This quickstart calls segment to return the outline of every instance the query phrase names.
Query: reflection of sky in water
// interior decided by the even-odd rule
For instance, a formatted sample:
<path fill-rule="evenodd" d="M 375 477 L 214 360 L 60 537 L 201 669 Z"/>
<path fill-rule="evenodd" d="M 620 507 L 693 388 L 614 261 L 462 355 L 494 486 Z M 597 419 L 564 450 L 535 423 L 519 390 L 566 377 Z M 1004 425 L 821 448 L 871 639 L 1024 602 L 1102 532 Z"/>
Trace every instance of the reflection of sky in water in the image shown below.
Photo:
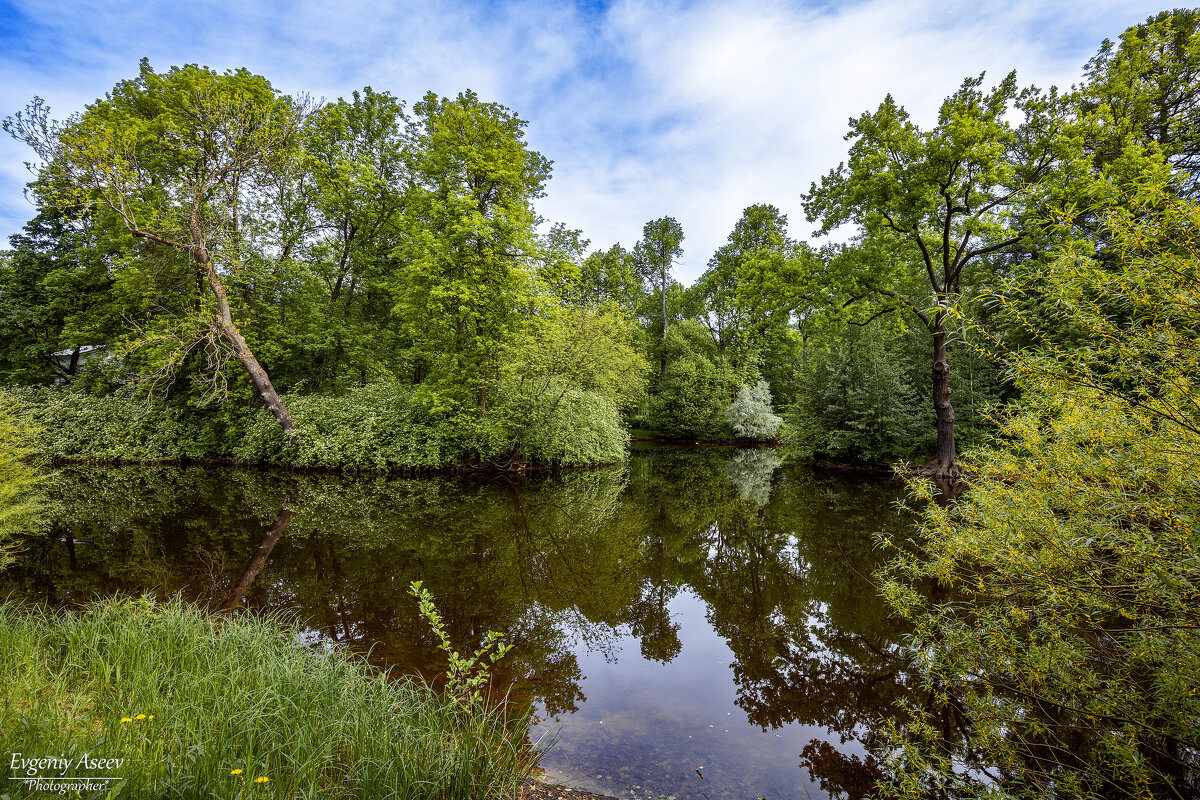
<path fill-rule="evenodd" d="M 533 735 L 557 736 L 557 743 L 541 763 L 553 780 L 619 797 L 736 798 L 767 798 L 773 800 L 824 796 L 799 763 L 799 752 L 809 740 L 831 738 L 823 728 L 795 725 L 764 731 L 751 723 L 735 701 L 736 689 L 731 671 L 732 652 L 708 623 L 704 601 L 684 590 L 669 603 L 672 620 L 680 625 L 681 654 L 667 665 L 641 657 L 636 638 L 623 635 L 610 652 L 611 661 L 602 653 L 576 648 L 584 680 L 582 686 L 586 699 L 575 713 L 541 723 Z M 861 754 L 864 748 L 852 741 L 838 749 Z"/>

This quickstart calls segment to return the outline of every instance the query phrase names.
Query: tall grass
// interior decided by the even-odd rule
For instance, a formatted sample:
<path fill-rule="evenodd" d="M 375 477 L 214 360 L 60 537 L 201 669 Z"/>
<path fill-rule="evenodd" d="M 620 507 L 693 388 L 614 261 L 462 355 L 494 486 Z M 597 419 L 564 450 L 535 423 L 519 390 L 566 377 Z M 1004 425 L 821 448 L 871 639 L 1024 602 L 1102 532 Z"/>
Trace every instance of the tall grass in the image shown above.
<path fill-rule="evenodd" d="M 12 757 L 61 757 L 75 763 L 80 756 L 123 759 L 120 768 L 88 771 L 72 767 L 65 774 L 119 777 L 112 794 L 101 792 L 98 797 L 143 798 L 513 798 L 536 758 L 526 745 L 527 718 L 506 718 L 502 711 L 467 708 L 419 683 L 378 675 L 337 647 L 318 652 L 300 645 L 279 619 L 214 618 L 179 600 L 159 605 L 143 599 L 99 602 L 65 615 L 6 603 L 0 605 L 0 794 L 22 797 L 22 783 L 10 779 L 27 775 L 12 767 Z M 63 775 L 64 770 L 42 769 L 43 776 Z"/>

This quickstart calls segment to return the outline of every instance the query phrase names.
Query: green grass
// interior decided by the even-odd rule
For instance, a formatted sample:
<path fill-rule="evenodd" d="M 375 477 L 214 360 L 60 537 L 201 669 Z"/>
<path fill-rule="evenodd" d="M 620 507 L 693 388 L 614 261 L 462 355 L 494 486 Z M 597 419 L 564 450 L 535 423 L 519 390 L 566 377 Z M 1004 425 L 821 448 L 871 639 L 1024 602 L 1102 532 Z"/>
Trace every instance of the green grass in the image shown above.
<path fill-rule="evenodd" d="M 468 709 L 418 683 L 380 675 L 339 648 L 315 650 L 297 644 L 281 620 L 213 617 L 179 600 L 160 605 L 144 600 L 113 600 L 62 615 L 9 602 L 0 608 L 0 795 L 26 796 L 11 758 L 57 757 L 73 762 L 66 774 L 119 777 L 114 791 L 80 796 L 132 798 L 512 798 L 537 758 L 526 745 L 527 718 L 509 719 L 499 710 Z M 122 758 L 120 768 L 88 771 L 73 766 L 86 752 L 92 758 Z M 46 767 L 41 775 L 62 775 L 64 771 Z"/>

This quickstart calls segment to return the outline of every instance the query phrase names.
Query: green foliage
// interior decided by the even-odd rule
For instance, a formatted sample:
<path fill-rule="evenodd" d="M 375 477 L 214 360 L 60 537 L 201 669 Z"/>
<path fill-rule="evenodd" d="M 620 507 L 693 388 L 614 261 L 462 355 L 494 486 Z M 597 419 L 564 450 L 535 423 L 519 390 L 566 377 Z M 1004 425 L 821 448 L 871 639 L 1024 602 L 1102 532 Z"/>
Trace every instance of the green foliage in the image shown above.
<path fill-rule="evenodd" d="M 70 212 L 83 208 L 137 240 L 140 257 L 126 263 L 114 282 L 131 289 L 148 313 L 137 321 L 118 349 L 152 392 L 171 384 L 186 360 L 203 352 L 202 374 L 209 383 L 209 394 L 224 397 L 227 362 L 240 362 L 256 385 L 256 392 L 287 428 L 292 424 L 233 316 L 243 308 L 230 308 L 230 297 L 245 307 L 252 329 L 257 316 L 250 293 L 235 290 L 253 285 L 270 296 L 284 284 L 304 283 L 304 271 L 291 256 L 306 226 L 301 205 L 294 201 L 304 105 L 278 94 L 266 79 L 241 69 L 220 73 L 192 64 L 157 74 L 144 58 L 136 78 L 119 82 L 108 95 L 61 124 L 53 120 L 41 99 L 4 122 L 5 130 L 34 149 L 42 163 L 33 191 L 44 208 Z M 266 340 L 278 347 L 277 337 L 261 337 Z"/>
<path fill-rule="evenodd" d="M 635 270 L 649 290 L 646 295 L 657 295 L 657 305 L 661 311 L 661 337 L 665 340 L 669 327 L 668 296 L 673 286 L 677 285 L 670 273 L 675 261 L 682 253 L 683 230 L 678 221 L 671 217 L 663 217 L 647 222 L 643 227 L 643 237 L 635 246 L 633 253 L 633 262 Z M 653 317 L 652 311 L 646 317 Z"/>
<path fill-rule="evenodd" d="M 0 571 L 12 562 L 13 554 L 20 544 L 20 537 L 37 529 L 42 523 L 41 509 L 42 499 L 39 492 L 40 477 L 29 461 L 33 451 L 34 429 L 18 412 L 17 402 L 6 393 L 0 391 Z"/>
<path fill-rule="evenodd" d="M 671 328 L 664 344 L 666 369 L 656 382 L 650 398 L 648 420 L 652 428 L 660 434 L 673 437 L 727 438 L 733 434 L 724 413 L 736 385 L 733 372 L 720 357 L 709 334 L 698 322 L 683 320 Z"/>
<path fill-rule="evenodd" d="M 121 780 L 113 786 L 113 797 L 222 796 L 349 798 L 513 798 L 534 764 L 525 739 L 528 720 L 477 707 L 466 708 L 419 683 L 379 674 L 338 646 L 317 653 L 299 644 L 282 619 L 210 616 L 176 599 L 160 606 L 146 599 L 96 603 L 64 615 L 7 604 L 0 605 L 0 678 L 7 700 L 0 708 L 0 747 L 13 754 L 121 759 L 121 765 L 103 774 Z M 0 769 L 0 781 L 22 776 L 6 758 Z M 79 770 L 42 769 L 42 774 L 79 774 Z"/>
<path fill-rule="evenodd" d="M 36 453 L 51 460 L 111 463 L 120 462 L 160 462 L 222 455 L 219 444 L 203 434 L 198 421 L 185 415 L 182 409 L 162 403 L 149 403 L 143 398 L 121 391 L 100 397 L 70 388 L 7 388 L 5 395 L 20 417 L 38 430 Z"/>
<path fill-rule="evenodd" d="M 933 443 L 930 415 L 914 388 L 920 363 L 913 360 L 890 331 L 877 327 L 850 327 L 826 347 L 809 347 L 796 379 L 796 400 L 786 413 L 789 428 L 788 441 L 810 453 L 840 461 L 861 462 L 886 462 L 923 456 Z"/>
<path fill-rule="evenodd" d="M 242 441 L 232 450 L 235 457 L 246 462 L 284 464 L 301 467 L 375 471 L 441 468 L 460 458 L 471 433 L 451 424 L 433 422 L 414 401 L 410 390 L 393 385 L 372 385 L 351 390 L 339 396 L 315 395 L 288 397 L 288 404 L 305 433 L 298 437 L 288 437 L 265 411 L 256 414 L 247 426 Z"/>
<path fill-rule="evenodd" d="M 739 437 L 766 440 L 774 439 L 778 433 L 783 420 L 773 413 L 770 390 L 765 380 L 760 380 L 753 386 L 743 386 L 734 400 L 725 410 L 725 416 L 734 433 Z"/>
<path fill-rule="evenodd" d="M 500 454 L 508 458 L 528 457 L 546 463 L 586 464 L 610 462 L 623 459 L 627 437 L 620 427 L 618 410 L 631 407 L 644 397 L 648 364 L 634 346 L 635 326 L 625 314 L 616 310 L 550 307 L 541 318 L 532 321 L 527 335 L 509 344 L 503 356 L 497 404 L 489 416 L 498 417 L 511 432 L 511 441 Z"/>
<path fill-rule="evenodd" d="M 849 160 L 812 185 L 804 201 L 809 220 L 822 222 L 821 234 L 849 222 L 862 226 L 858 242 L 829 258 L 825 277 L 841 299 L 822 301 L 868 320 L 893 311 L 914 315 L 931 338 L 933 385 L 931 395 L 937 423 L 937 467 L 944 474 L 955 474 L 957 454 L 949 379 L 952 365 L 947 330 L 953 315 L 966 312 L 961 303 L 971 289 L 992 280 L 1002 263 L 995 254 L 1016 252 L 1014 248 L 1044 227 L 1028 210 L 1038 207 L 1038 194 L 1069 151 L 1060 133 L 1064 104 L 1055 91 L 1019 90 L 1014 72 L 989 91 L 982 90 L 984 75 L 965 80 L 959 90 L 942 102 L 936 126 L 923 131 L 889 94 L 876 111 L 851 120 Z M 1012 125 L 1011 112 L 1023 113 L 1023 123 Z"/>
<path fill-rule="evenodd" d="M 452 413 L 486 408 L 498 374 L 501 351 L 525 323 L 522 313 L 532 302 L 537 280 L 531 264 L 541 249 L 534 230 L 536 219 L 531 202 L 542 195 L 551 164 L 524 141 L 524 121 L 503 105 L 483 102 L 470 90 L 451 101 L 431 93 L 416 105 L 417 148 L 414 169 L 416 184 L 410 195 L 401 244 L 396 252 L 404 264 L 394 280 L 395 310 L 413 343 L 414 356 L 428 364 L 430 387 L 438 406 Z"/>
<path fill-rule="evenodd" d="M 100 344 L 114 340 L 132 320 L 140 319 L 141 311 L 112 293 L 113 282 L 107 270 L 128 242 L 121 236 L 111 236 L 93 218 L 76 210 L 49 209 L 40 212 L 25 225 L 22 233 L 11 236 L 12 252 L 0 257 L 0 382 L 43 384 L 73 377 L 79 370 L 72 370 L 69 358 L 62 364 L 53 353 Z"/>
<path fill-rule="evenodd" d="M 807 245 L 793 241 L 787 235 L 787 217 L 772 205 L 760 204 L 747 207 L 725 243 L 713 254 L 706 271 L 691 289 L 702 299 L 703 307 L 701 318 L 709 328 L 720 350 L 734 366 L 741 381 L 753 380 L 751 375 L 788 339 L 793 315 L 811 303 L 809 282 L 815 270 L 816 257 Z"/>
<path fill-rule="evenodd" d="M 409 593 L 417 599 L 421 617 L 426 621 L 438 640 L 438 647 L 448 658 L 446 690 L 459 704 L 471 709 L 484 707 L 483 688 L 489 683 L 489 669 L 511 649 L 513 645 L 502 642 L 503 634 L 488 630 L 485 634 L 481 645 L 471 656 L 463 657 L 454 647 L 429 590 L 424 588 L 421 580 L 415 580 L 410 583 Z"/>
<path fill-rule="evenodd" d="M 617 463 L 625 460 L 628 454 L 629 435 L 622 425 L 619 408 L 611 398 L 594 391 L 565 388 L 556 393 L 553 410 L 545 414 L 541 423 L 526 434 L 524 450 L 527 457 L 535 463 L 568 466 L 580 466 Z"/>
<path fill-rule="evenodd" d="M 1194 467 L 1200 457 L 1200 363 L 1195 343 L 1200 267 L 1200 208 L 1179 199 L 1161 159 L 1150 158 L 1137 185 L 1109 184 L 1106 171 L 1097 175 L 1097 193 L 1107 198 L 1095 211 L 1109 233 L 1104 248 L 1080 240 L 1066 247 L 1038 278 L 1064 320 L 1087 333 L 1080 348 L 1049 340 L 1039 349 L 1011 355 L 1013 370 L 1026 396 L 1003 418 L 994 447 L 973 457 L 971 490 L 953 506 L 927 504 L 919 539 L 908 543 L 884 536 L 884 545 L 900 547 L 885 573 L 885 593 L 893 608 L 916 627 L 909 647 L 932 703 L 908 706 L 909 721 L 893 730 L 887 760 L 896 777 L 887 792 L 908 798 L 926 792 L 998 797 L 1189 797 L 1199 793 L 1200 653 L 1200 546 L 1195 525 L 1200 503 Z M 951 708 L 967 725 L 970 741 L 951 749 L 938 716 Z M 996 780 L 982 784 L 970 768 L 995 768 Z M 931 498 L 929 487 L 917 488 L 923 501 Z"/>
<path fill-rule="evenodd" d="M 643 296 L 644 288 L 635 266 L 634 256 L 617 243 L 606 251 L 597 250 L 586 257 L 579 268 L 579 283 L 576 292 L 581 303 L 597 305 L 614 304 L 630 314 L 635 313 Z"/>
<path fill-rule="evenodd" d="M 1087 65 L 1081 99 L 1084 113 L 1102 121 L 1089 142 L 1100 162 L 1111 162 L 1119 156 L 1126 143 L 1131 140 L 1157 147 L 1185 177 L 1187 191 L 1194 199 L 1197 189 L 1197 175 L 1200 171 L 1200 87 L 1196 78 L 1200 65 L 1200 10 L 1180 8 L 1150 16 L 1145 23 L 1128 28 L 1115 43 L 1106 39 L 1093 59 Z"/>

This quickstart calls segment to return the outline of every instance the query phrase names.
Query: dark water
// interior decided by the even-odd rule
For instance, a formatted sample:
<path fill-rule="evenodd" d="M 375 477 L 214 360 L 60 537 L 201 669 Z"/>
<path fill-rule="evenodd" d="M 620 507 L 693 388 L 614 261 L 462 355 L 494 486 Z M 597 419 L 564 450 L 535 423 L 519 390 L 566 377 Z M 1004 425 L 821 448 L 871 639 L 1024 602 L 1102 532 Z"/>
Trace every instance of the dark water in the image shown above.
<path fill-rule="evenodd" d="M 459 649 L 471 650 L 493 629 L 515 645 L 498 676 L 520 703 L 533 703 L 540 734 L 558 739 L 542 763 L 551 775 L 581 787 L 625 797 L 791 798 L 862 795 L 875 778 L 865 747 L 907 682 L 895 642 L 901 634 L 866 578 L 879 564 L 871 533 L 908 524 L 893 506 L 899 485 L 828 476 L 782 463 L 775 451 L 642 448 L 625 467 L 509 482 L 325 476 L 214 468 L 65 468 L 51 483 L 53 533 L 30 542 L 20 562 L 0 577 L 0 593 L 62 605 L 116 592 L 184 595 L 210 605 L 292 612 L 316 635 L 347 643 L 380 665 L 432 676 L 444 665 L 406 587 L 418 578 L 432 591 Z"/>

